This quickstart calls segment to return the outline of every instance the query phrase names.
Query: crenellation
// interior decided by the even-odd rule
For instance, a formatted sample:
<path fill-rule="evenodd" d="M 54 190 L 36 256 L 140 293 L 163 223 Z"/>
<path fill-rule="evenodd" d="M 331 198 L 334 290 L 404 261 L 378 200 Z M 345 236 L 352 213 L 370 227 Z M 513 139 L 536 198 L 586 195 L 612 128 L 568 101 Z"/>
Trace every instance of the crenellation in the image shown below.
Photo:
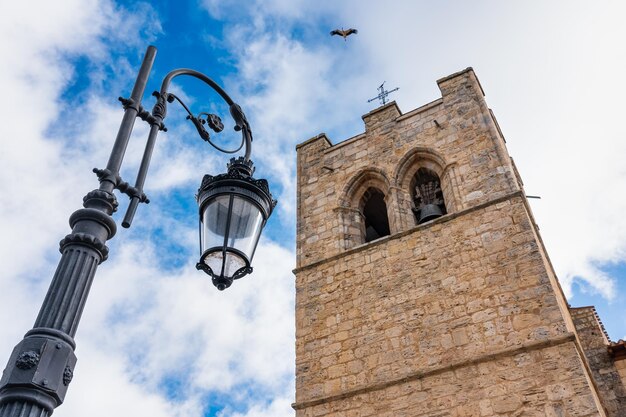
<path fill-rule="evenodd" d="M 332 169 L 320 174 L 325 183 L 336 184 L 344 183 L 360 171 L 371 166 L 370 161 L 376 161 L 376 165 L 388 179 L 390 188 L 396 187 L 401 178 L 393 177 L 393 167 L 415 146 L 416 138 L 420 144 L 428 145 L 429 149 L 441 149 L 440 153 L 454 147 L 458 151 L 459 134 L 446 134 L 450 127 L 437 128 L 432 120 L 438 118 L 452 126 L 453 118 L 449 122 L 445 112 L 449 111 L 442 101 L 425 112 L 412 113 L 413 117 L 420 119 L 419 123 L 404 115 L 400 121 L 393 121 L 397 133 L 386 135 L 366 129 L 365 133 L 348 140 L 351 142 L 324 148 L 325 157 L 324 166 Z M 478 187 L 493 189 L 498 188 L 509 191 L 517 187 L 517 183 L 501 186 L 500 178 L 511 171 L 499 165 L 494 165 L 490 152 L 491 147 L 486 135 L 475 136 L 476 152 L 468 153 L 468 149 L 460 149 L 471 158 L 464 163 L 460 161 L 451 161 L 442 167 L 442 171 L 453 165 L 457 165 L 443 176 L 442 187 L 445 193 L 451 195 L 447 199 L 452 210 L 462 209 L 485 201 L 486 191 L 481 189 L 468 191 L 464 197 L 460 186 L 472 183 Z M 322 222 L 337 221 L 348 224 L 343 237 L 334 235 L 336 241 L 330 242 L 324 239 L 319 242 L 319 250 L 333 248 L 336 253 L 343 249 L 360 244 L 353 237 L 360 232 L 358 228 L 350 227 L 349 224 L 358 223 L 359 219 L 350 219 L 340 215 L 330 219 L 334 209 L 342 204 L 339 196 L 334 202 L 333 209 L 315 213 L 321 218 L 316 220 Z M 398 230 L 405 230 L 415 225 L 412 216 L 410 200 L 403 192 L 389 192 L 393 198 L 389 205 L 390 217 Z M 397 105 L 391 103 L 380 111 L 376 111 L 364 116 L 364 120 L 385 120 L 389 123 L 400 114 Z M 492 173 L 485 178 L 484 171 L 489 165 L 493 165 Z M 317 178 L 308 177 L 309 184 L 317 183 Z M 464 109 L 461 114 L 474 114 Z M 335 189 L 335 195 L 339 194 L 341 190 Z M 319 196 L 311 194 L 317 201 Z M 394 142 L 393 146 L 383 146 Z"/>
<path fill-rule="evenodd" d="M 362 116 L 365 126 L 366 132 L 378 134 L 384 134 L 390 131 L 397 121 L 398 117 L 402 115 L 400 110 L 395 101 L 393 101 L 376 109 L 363 116 Z"/>
<path fill-rule="evenodd" d="M 598 318 L 594 307 L 581 307 L 570 309 L 583 351 L 594 376 L 601 400 L 609 416 L 621 416 L 620 411 L 626 409 L 626 390 L 618 368 L 619 361 L 615 361 L 611 356 L 608 349 L 610 343 L 602 325 Z"/>

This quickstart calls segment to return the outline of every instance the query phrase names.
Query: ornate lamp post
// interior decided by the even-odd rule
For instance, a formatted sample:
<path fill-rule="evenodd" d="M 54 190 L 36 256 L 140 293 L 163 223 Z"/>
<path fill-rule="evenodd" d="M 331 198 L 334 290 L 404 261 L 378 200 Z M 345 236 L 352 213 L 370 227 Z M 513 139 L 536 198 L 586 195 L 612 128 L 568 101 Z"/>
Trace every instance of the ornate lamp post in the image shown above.
<path fill-rule="evenodd" d="M 205 175 L 198 192 L 201 258 L 196 267 L 210 275 L 215 286 L 222 291 L 234 281 L 253 271 L 250 264 L 262 230 L 276 203 L 271 196 L 267 181 L 252 178 L 254 168 L 250 159 L 252 136 L 251 130 L 243 111 L 213 80 L 194 70 L 178 69 L 171 72 L 164 78 L 160 91 L 154 93 L 157 101 L 151 113 L 142 107 L 141 101 L 156 53 L 156 47 L 149 46 L 129 99 L 120 98 L 125 111 L 106 169 L 94 169 L 100 183 L 99 188 L 88 193 L 84 198 L 84 208 L 78 210 L 70 216 L 71 233 L 60 242 L 61 259 L 34 326 L 14 349 L 0 380 L 0 417 L 47 417 L 63 402 L 76 362 L 74 337 L 98 265 L 107 259 L 108 249 L 105 243 L 116 234 L 116 224 L 112 217 L 118 206 L 114 189 L 130 196 L 130 203 L 122 224 L 126 228 L 130 227 L 138 204 L 149 202 L 143 188 L 158 131 L 167 131 L 163 122 L 168 104 L 176 100 L 185 108 L 201 137 L 221 152 L 235 153 L 245 146 L 245 156 L 231 159 L 227 173 L 215 176 Z M 218 147 L 211 140 L 205 124 L 218 133 L 224 128 L 219 116 L 205 113 L 194 116 L 185 104 L 176 96 L 168 91 L 172 79 L 181 75 L 188 75 L 203 81 L 215 90 L 228 104 L 235 123 L 235 130 L 242 132 L 242 142 L 238 149 L 230 151 Z M 151 126 L 146 146 L 134 187 L 120 178 L 120 169 L 131 132 L 137 116 Z"/>

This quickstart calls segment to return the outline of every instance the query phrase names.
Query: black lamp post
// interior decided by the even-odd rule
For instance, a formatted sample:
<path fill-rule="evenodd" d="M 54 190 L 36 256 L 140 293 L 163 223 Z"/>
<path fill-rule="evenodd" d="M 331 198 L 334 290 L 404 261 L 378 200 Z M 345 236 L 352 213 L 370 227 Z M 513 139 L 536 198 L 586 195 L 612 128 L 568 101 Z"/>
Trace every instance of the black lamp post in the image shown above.
<path fill-rule="evenodd" d="M 116 234 L 116 225 L 111 215 L 116 211 L 118 204 L 113 191 L 117 189 L 131 198 L 122 226 L 130 227 L 139 202 L 149 203 L 143 188 L 157 135 L 160 130 L 167 131 L 163 122 L 168 104 L 176 100 L 185 108 L 201 137 L 221 152 L 235 153 L 245 146 L 245 156 L 231 159 L 227 173 L 215 176 L 205 175 L 197 195 L 200 211 L 200 238 L 201 258 L 196 267 L 210 275 L 215 286 L 220 290 L 227 288 L 233 281 L 251 272 L 251 261 L 262 230 L 276 203 L 270 193 L 267 181 L 252 178 L 254 168 L 250 159 L 252 136 L 251 129 L 241 108 L 212 80 L 203 74 L 189 69 L 179 69 L 166 74 L 159 92 L 154 93 L 157 101 L 151 113 L 142 107 L 141 101 L 156 53 L 156 47 L 150 46 L 145 55 L 130 98 L 120 98 L 125 111 L 106 169 L 94 169 L 100 183 L 99 188 L 88 193 L 84 198 L 84 208 L 78 210 L 70 216 L 71 233 L 60 242 L 61 259 L 34 326 L 14 349 L 0 380 L 0 417 L 47 417 L 63 402 L 76 362 L 74 337 L 98 265 L 107 259 L 108 249 L 105 243 Z M 235 123 L 235 130 L 242 132 L 242 142 L 237 150 L 224 150 L 212 142 L 205 125 L 219 133 L 224 127 L 218 116 L 206 113 L 195 116 L 179 98 L 168 91 L 172 79 L 181 75 L 188 75 L 203 81 L 214 89 L 228 104 Z M 147 122 L 151 127 L 135 184 L 131 186 L 120 177 L 120 169 L 136 117 Z"/>

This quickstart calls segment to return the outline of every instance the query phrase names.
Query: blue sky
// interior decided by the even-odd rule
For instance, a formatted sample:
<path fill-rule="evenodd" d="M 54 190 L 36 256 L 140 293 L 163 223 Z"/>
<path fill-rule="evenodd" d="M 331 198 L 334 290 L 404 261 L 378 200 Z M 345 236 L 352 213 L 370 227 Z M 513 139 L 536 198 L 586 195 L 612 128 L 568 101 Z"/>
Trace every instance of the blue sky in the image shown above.
<path fill-rule="evenodd" d="M 0 83 L 4 96 L 1 107 L 0 250 L 0 356 L 6 357 L 34 320 L 58 260 L 57 242 L 68 233 L 67 217 L 80 206 L 84 194 L 98 185 L 90 169 L 105 166 L 122 115 L 117 96 L 128 96 L 146 46 L 153 44 L 159 49 L 144 100 L 146 108 L 154 104 L 148 93 L 157 89 L 166 72 L 181 67 L 197 69 L 217 81 L 245 110 L 254 132 L 253 154 L 258 176 L 267 178 L 279 202 L 255 256 L 255 272 L 220 294 L 194 267 L 197 256 L 197 210 L 194 195 L 203 174 L 222 172 L 228 159 L 200 140 L 178 105 L 170 105 L 166 123 L 170 131 L 160 134 L 145 189 L 152 203 L 139 207 L 132 229 L 121 229 L 110 243 L 111 255 L 98 271 L 77 336 L 78 369 L 62 411 L 66 415 L 117 415 L 254 417 L 293 416 L 294 365 L 293 270 L 295 263 L 295 145 L 323 131 L 336 143 L 363 131 L 361 116 L 378 105 L 366 101 L 377 94 L 376 87 L 384 81 L 404 113 L 440 97 L 435 80 L 472 65 L 504 134 L 528 194 L 543 197 L 530 202 L 552 262 L 572 306 L 596 305 L 612 340 L 626 337 L 626 200 L 625 139 L 622 110 L 626 87 L 619 78 L 626 70 L 624 7 L 620 2 L 549 2 L 450 1 L 430 2 L 398 1 L 385 5 L 376 1 L 245 1 L 230 0 L 129 2 L 64 0 L 57 2 L 4 3 L 0 5 Z M 238 139 L 218 95 L 196 80 L 178 78 L 172 88 L 196 113 L 209 110 L 220 113 L 229 132 L 213 137 L 229 146 Z M 122 173 L 126 181 L 134 181 L 148 128 L 138 120 Z M 328 33 L 336 27 L 357 27 L 360 32 L 345 41 Z M 126 202 L 122 196 L 117 221 L 123 215 Z"/>

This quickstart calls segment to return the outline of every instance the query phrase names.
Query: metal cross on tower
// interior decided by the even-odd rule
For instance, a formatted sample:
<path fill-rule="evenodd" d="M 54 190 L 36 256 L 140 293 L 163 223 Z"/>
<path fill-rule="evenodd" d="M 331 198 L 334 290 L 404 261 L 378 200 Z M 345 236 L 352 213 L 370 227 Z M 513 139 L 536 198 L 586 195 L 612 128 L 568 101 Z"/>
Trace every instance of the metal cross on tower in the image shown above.
<path fill-rule="evenodd" d="M 381 103 L 381 105 L 385 105 L 387 102 L 387 96 L 391 93 L 400 89 L 397 86 L 395 89 L 388 91 L 384 89 L 384 85 L 386 81 L 385 80 L 378 88 L 379 93 L 378 96 L 368 100 L 368 103 L 373 101 L 377 99 L 379 99 Z"/>

